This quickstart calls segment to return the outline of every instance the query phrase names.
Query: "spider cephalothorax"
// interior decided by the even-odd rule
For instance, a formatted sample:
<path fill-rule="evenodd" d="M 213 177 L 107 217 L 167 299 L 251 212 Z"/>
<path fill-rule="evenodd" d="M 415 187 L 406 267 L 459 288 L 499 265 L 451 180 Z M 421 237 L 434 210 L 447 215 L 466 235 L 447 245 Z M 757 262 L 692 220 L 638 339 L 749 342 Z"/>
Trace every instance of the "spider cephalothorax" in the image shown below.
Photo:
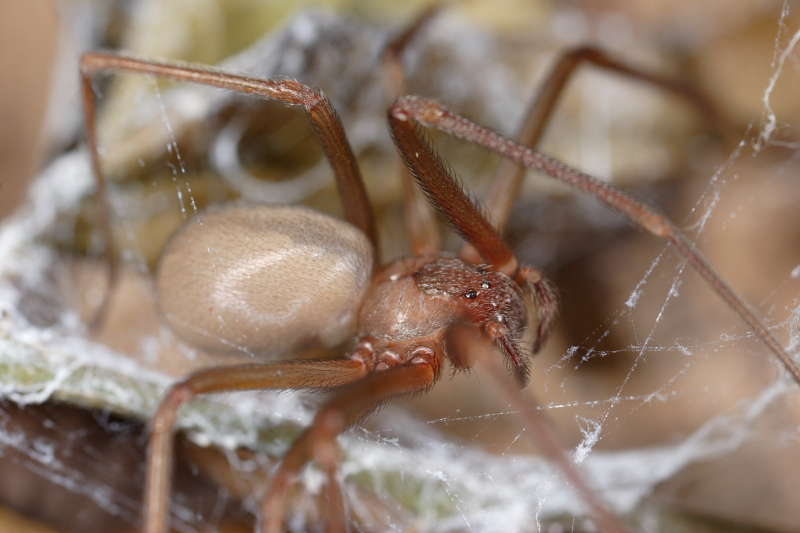
<path fill-rule="evenodd" d="M 453 257 L 442 257 L 424 265 L 413 275 L 421 292 L 431 297 L 447 299 L 457 311 L 453 320 L 463 320 L 480 328 L 481 332 L 498 345 L 509 361 L 515 374 L 522 383 L 526 381 L 528 372 L 526 356 L 530 349 L 522 344 L 534 310 L 529 308 L 531 301 L 516 282 L 504 273 L 493 270 L 490 265 L 474 265 Z"/>
<path fill-rule="evenodd" d="M 395 261 L 375 276 L 372 286 L 365 297 L 359 317 L 357 357 L 366 361 L 378 371 L 413 361 L 419 354 L 420 347 L 427 347 L 443 359 L 447 358 L 458 368 L 469 367 L 462 349 L 448 349 L 448 341 L 466 326 L 476 330 L 499 348 L 505 354 L 519 380 L 524 383 L 527 374 L 526 355 L 529 351 L 524 344 L 525 333 L 529 328 L 528 318 L 534 316 L 532 298 L 526 298 L 524 290 L 506 274 L 494 270 L 488 265 L 473 265 L 455 257 L 443 256 L 422 256 Z"/>

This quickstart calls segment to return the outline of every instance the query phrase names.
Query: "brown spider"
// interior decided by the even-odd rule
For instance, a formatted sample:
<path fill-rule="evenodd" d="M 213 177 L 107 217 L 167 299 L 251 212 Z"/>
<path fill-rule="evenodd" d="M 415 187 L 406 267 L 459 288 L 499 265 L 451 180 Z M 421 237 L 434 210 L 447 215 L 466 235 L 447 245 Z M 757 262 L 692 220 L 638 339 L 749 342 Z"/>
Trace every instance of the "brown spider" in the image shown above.
<path fill-rule="evenodd" d="M 99 194 L 106 195 L 97 147 L 92 74 L 101 71 L 139 72 L 233 90 L 300 107 L 307 113 L 335 175 L 347 223 L 300 207 L 237 206 L 210 211 L 193 219 L 171 241 L 161 259 L 157 281 L 161 311 L 176 334 L 201 349 L 218 352 L 244 348 L 251 352 L 287 355 L 313 343 L 333 348 L 355 333 L 348 353 L 337 359 L 270 362 L 212 368 L 196 372 L 170 387 L 153 419 L 148 458 L 144 529 L 151 533 L 165 531 L 168 517 L 175 417 L 180 406 L 199 394 L 254 389 L 336 388 L 336 394 L 321 407 L 309 428 L 293 443 L 273 477 L 260 516 L 263 532 L 281 532 L 289 484 L 309 461 L 316 460 L 327 468 L 332 503 L 327 516 L 329 530 L 346 530 L 343 505 L 332 476 L 337 464 L 330 447 L 338 435 L 391 397 L 425 391 L 436 382 L 446 359 L 457 369 L 480 365 L 520 413 L 537 443 L 560 468 L 585 501 L 601 531 L 626 531 L 625 527 L 587 487 L 536 410 L 518 392 L 495 359 L 477 355 L 471 343 L 494 344 L 521 386 L 527 382 L 527 356 L 536 352 L 548 336 L 557 307 L 556 292 L 538 269 L 521 265 L 500 235 L 522 177 L 521 167 L 533 168 L 590 194 L 650 232 L 667 240 L 742 318 L 800 384 L 800 370 L 765 327 L 672 223 L 651 209 L 609 185 L 534 150 L 555 107 L 560 92 L 576 67 L 584 61 L 682 95 L 718 122 L 708 102 L 679 83 L 631 67 L 593 48 L 578 48 L 561 56 L 531 105 L 515 142 L 472 122 L 432 100 L 405 94 L 402 54 L 409 41 L 436 12 L 436 6 L 423 13 L 388 45 L 384 57 L 388 90 L 395 99 L 388 112 L 389 127 L 405 166 L 407 221 L 414 256 L 382 265 L 377 256 L 377 236 L 370 205 L 354 156 L 335 110 L 323 94 L 296 81 L 251 78 L 189 65 L 170 64 L 99 52 L 85 54 L 80 61 L 88 140 Z M 502 155 L 510 162 L 501 168 L 485 203 L 491 223 L 471 201 L 424 138 L 420 126 L 432 127 Z M 457 258 L 441 252 L 430 206 L 412 186 L 412 176 L 430 202 L 468 242 Z M 109 273 L 112 284 L 119 268 L 109 245 Z M 108 205 L 101 210 L 109 243 Z"/>

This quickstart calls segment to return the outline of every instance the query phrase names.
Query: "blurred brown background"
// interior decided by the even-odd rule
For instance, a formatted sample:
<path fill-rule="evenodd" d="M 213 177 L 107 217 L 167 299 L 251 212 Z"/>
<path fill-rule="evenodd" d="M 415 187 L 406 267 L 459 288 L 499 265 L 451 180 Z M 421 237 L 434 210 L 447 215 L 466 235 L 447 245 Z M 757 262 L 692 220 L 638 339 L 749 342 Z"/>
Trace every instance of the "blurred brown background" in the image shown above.
<path fill-rule="evenodd" d="M 0 70 L 3 74 L 0 78 L 0 218 L 14 209 L 24 196 L 26 184 L 41 163 L 42 153 L 46 140 L 43 135 L 43 127 L 52 88 L 50 84 L 59 32 L 59 20 L 55 1 L 43 0 L 35 2 L 4 2 L 0 7 Z"/>

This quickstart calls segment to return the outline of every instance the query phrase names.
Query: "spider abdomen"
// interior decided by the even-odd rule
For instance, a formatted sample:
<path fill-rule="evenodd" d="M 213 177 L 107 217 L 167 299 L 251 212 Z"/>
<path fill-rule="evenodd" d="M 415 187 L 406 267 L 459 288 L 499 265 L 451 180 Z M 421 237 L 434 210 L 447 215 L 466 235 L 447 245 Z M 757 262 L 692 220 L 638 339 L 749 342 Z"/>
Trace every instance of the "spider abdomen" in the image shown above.
<path fill-rule="evenodd" d="M 262 355 L 280 356 L 313 344 L 332 347 L 352 335 L 354 320 L 371 275 L 373 259 L 371 245 L 361 232 L 347 223 L 306 208 L 294 206 L 235 206 L 199 214 L 172 238 L 160 260 L 157 278 L 160 309 L 171 328 L 182 339 L 203 350 L 230 352 L 240 351 Z"/>

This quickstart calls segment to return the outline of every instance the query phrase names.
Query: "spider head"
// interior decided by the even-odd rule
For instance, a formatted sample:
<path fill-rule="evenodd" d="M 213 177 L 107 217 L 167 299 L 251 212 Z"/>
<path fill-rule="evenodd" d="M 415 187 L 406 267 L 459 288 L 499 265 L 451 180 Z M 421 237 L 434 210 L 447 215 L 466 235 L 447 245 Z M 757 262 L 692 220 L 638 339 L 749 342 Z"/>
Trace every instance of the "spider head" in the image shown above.
<path fill-rule="evenodd" d="M 425 293 L 449 298 L 455 307 L 455 320 L 476 327 L 499 348 L 521 386 L 526 384 L 529 372 L 527 362 L 530 343 L 530 317 L 535 315 L 533 307 L 536 303 L 529 295 L 529 286 L 518 284 L 514 279 L 485 265 L 472 265 L 455 258 L 440 258 L 423 266 L 415 275 L 418 287 Z M 454 360 L 455 366 L 465 366 Z"/>

